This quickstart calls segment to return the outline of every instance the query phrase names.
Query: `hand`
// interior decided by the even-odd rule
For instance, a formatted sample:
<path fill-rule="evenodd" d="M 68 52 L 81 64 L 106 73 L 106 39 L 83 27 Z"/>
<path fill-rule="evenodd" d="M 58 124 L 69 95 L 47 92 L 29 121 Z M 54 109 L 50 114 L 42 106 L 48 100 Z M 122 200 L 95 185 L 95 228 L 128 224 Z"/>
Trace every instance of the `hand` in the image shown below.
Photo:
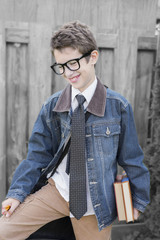
<path fill-rule="evenodd" d="M 140 214 L 139 209 L 138 211 L 135 207 L 133 210 L 134 218 L 134 220 L 137 220 L 138 219 Z"/>
<path fill-rule="evenodd" d="M 2 202 L 2 214 L 7 217 L 10 217 L 17 207 L 19 206 L 20 202 L 19 200 L 11 198 L 8 199 Z M 8 210 L 6 209 L 9 208 Z"/>
<path fill-rule="evenodd" d="M 140 211 L 135 208 L 133 209 L 134 219 L 135 220 L 137 220 L 139 218 L 140 212 Z M 119 182 L 121 182 L 123 176 L 121 175 L 117 175 L 116 177 L 116 181 Z"/>
<path fill-rule="evenodd" d="M 116 181 L 119 182 L 121 182 L 123 176 L 121 175 L 117 175 L 116 177 Z"/>

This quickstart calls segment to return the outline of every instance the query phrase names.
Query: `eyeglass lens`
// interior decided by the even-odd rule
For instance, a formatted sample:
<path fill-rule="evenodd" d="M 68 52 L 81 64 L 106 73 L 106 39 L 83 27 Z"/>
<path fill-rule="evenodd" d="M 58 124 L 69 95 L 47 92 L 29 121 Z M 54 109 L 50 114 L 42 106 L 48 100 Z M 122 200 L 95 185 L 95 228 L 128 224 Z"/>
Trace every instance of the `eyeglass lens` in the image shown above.
<path fill-rule="evenodd" d="M 53 65 L 54 71 L 58 74 L 63 74 L 65 70 L 65 65 L 69 70 L 74 71 L 78 70 L 80 67 L 78 60 L 72 60 L 63 65 L 62 64 L 58 64 L 54 66 Z"/>

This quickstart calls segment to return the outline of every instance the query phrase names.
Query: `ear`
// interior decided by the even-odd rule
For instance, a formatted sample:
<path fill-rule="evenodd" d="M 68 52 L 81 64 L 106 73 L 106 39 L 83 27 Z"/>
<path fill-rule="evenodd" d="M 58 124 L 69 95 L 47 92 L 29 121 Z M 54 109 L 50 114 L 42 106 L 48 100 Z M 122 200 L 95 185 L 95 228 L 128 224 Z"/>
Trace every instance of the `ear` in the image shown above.
<path fill-rule="evenodd" d="M 91 64 L 95 64 L 94 65 L 97 63 L 99 55 L 99 52 L 97 50 L 93 50 L 91 53 L 91 57 L 90 58 Z"/>

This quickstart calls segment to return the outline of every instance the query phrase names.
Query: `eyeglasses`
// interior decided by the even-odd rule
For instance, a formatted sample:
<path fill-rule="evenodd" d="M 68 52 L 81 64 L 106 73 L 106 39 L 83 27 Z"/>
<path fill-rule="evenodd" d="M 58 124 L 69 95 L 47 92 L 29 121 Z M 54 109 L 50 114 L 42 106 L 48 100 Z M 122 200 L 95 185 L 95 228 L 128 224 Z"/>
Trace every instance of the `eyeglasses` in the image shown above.
<path fill-rule="evenodd" d="M 92 51 L 89 52 L 83 55 L 79 58 L 74 59 L 70 60 L 63 64 L 59 64 L 55 63 L 51 66 L 52 70 L 58 75 L 62 75 L 65 71 L 65 65 L 69 70 L 74 71 L 78 71 L 76 70 L 80 69 L 80 62 L 79 62 L 81 59 L 90 55 Z"/>

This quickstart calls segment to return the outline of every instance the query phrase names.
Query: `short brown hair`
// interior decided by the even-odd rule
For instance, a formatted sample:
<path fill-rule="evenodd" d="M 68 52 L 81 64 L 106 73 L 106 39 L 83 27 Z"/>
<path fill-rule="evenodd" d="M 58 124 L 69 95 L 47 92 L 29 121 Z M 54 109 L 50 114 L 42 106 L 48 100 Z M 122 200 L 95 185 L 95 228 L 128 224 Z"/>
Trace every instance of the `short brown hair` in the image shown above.
<path fill-rule="evenodd" d="M 78 49 L 80 53 L 84 54 L 91 51 L 96 50 L 98 50 L 97 44 L 95 39 L 91 31 L 88 26 L 78 21 L 73 21 L 75 22 L 71 22 L 64 25 L 56 32 L 54 34 L 51 40 L 51 47 L 53 52 L 55 49 L 60 50 L 66 47 L 71 47 L 75 49 Z"/>

